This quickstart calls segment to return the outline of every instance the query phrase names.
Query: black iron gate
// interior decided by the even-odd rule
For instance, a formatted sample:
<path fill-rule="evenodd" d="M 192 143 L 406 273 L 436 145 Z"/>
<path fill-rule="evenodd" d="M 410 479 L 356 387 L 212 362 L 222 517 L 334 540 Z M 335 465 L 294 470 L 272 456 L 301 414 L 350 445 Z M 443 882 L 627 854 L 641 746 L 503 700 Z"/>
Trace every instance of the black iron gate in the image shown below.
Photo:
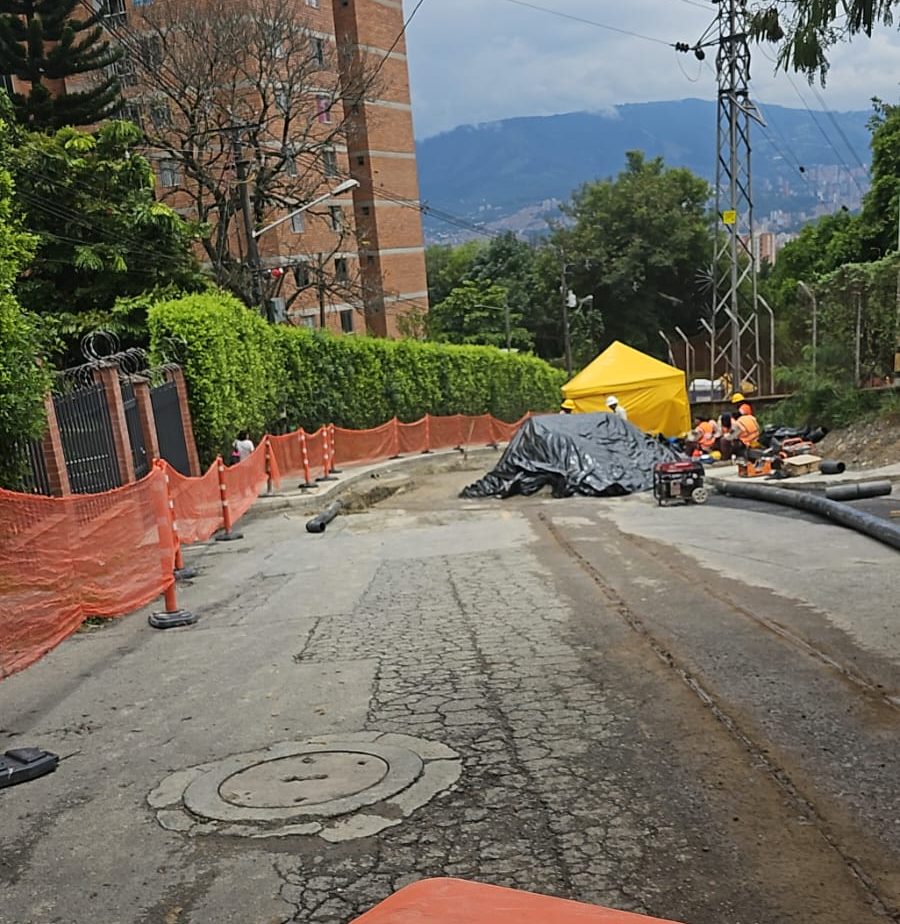
<path fill-rule="evenodd" d="M 179 472 L 187 476 L 191 475 L 177 386 L 174 381 L 168 381 L 151 389 L 151 398 L 155 420 L 160 456 Z"/>
<path fill-rule="evenodd" d="M 121 383 L 121 389 L 127 429 L 132 453 L 135 478 L 140 479 L 149 473 L 150 463 L 146 450 L 138 406 L 133 384 L 130 380 L 124 379 Z"/>
<path fill-rule="evenodd" d="M 75 493 L 90 493 L 103 492 L 121 485 L 110 417 L 102 384 L 94 384 L 54 397 L 55 407 L 71 490 Z"/>
<path fill-rule="evenodd" d="M 47 469 L 41 440 L 33 440 L 26 443 L 15 443 L 12 448 L 13 456 L 21 461 L 23 473 L 19 484 L 15 485 L 15 489 L 26 493 L 46 495 L 51 494 Z"/>

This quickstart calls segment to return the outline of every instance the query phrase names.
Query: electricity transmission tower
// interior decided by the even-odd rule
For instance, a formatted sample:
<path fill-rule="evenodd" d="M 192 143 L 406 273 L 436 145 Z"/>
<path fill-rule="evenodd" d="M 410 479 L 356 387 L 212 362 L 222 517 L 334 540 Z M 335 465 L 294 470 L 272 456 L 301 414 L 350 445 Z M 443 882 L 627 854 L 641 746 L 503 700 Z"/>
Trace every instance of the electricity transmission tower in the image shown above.
<path fill-rule="evenodd" d="M 757 289 L 757 269 L 754 248 L 753 205 L 751 183 L 751 122 L 766 124 L 749 94 L 751 58 L 747 23 L 746 0 L 714 0 L 718 5 L 717 28 L 718 32 L 716 68 L 718 84 L 716 185 L 715 190 L 716 227 L 712 276 L 712 315 L 709 325 L 711 379 L 723 365 L 732 381 L 732 391 L 739 391 L 746 380 L 761 386 L 761 365 L 759 319 L 760 298 Z"/>

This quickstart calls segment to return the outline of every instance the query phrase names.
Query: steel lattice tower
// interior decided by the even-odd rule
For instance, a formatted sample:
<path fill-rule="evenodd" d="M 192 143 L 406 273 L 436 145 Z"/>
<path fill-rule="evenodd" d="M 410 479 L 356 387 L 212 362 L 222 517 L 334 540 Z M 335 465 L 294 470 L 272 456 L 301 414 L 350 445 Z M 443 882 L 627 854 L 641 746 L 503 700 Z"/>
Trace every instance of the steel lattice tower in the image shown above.
<path fill-rule="evenodd" d="M 716 186 L 715 195 L 716 220 L 714 261 L 712 266 L 713 288 L 712 322 L 710 330 L 711 377 L 715 378 L 722 364 L 731 378 L 733 391 L 740 390 L 745 379 L 759 384 L 760 368 L 757 274 L 754 246 L 753 206 L 751 183 L 751 121 L 764 124 L 761 114 L 750 98 L 749 91 L 751 57 L 747 29 L 746 0 L 719 0 L 717 65 L 718 93 Z"/>

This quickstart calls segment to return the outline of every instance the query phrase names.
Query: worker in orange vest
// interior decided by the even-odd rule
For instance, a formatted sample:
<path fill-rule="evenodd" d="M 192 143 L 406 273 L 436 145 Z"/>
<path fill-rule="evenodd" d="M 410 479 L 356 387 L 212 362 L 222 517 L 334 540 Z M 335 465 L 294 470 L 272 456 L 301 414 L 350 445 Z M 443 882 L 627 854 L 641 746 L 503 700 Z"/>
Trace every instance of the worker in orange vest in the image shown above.
<path fill-rule="evenodd" d="M 752 413 L 752 409 L 749 404 L 744 403 L 739 406 L 739 416 L 733 422 L 733 429 L 727 441 L 723 439 L 723 458 L 731 458 L 731 456 L 745 457 L 748 449 L 758 447 L 761 430 L 758 420 Z"/>
<path fill-rule="evenodd" d="M 690 432 L 685 442 L 685 450 L 690 456 L 696 453 L 707 454 L 718 448 L 721 435 L 721 431 L 716 420 L 697 417 L 694 422 L 694 427 Z"/>

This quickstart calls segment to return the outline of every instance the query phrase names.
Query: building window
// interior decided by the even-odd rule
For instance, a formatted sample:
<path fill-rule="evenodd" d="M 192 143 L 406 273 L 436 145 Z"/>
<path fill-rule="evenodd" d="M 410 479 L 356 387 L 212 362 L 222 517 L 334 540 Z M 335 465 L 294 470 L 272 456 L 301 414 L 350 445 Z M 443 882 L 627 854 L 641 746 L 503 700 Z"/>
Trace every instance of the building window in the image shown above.
<path fill-rule="evenodd" d="M 316 96 L 316 104 L 317 118 L 320 123 L 326 124 L 330 124 L 332 120 L 331 113 L 331 102 L 328 96 L 320 94 Z"/>
<path fill-rule="evenodd" d="M 143 109 L 139 103 L 131 102 L 125 102 L 120 109 L 122 119 L 129 121 L 140 127 L 143 127 L 144 115 Z"/>
<path fill-rule="evenodd" d="M 367 257 L 367 263 L 371 266 L 375 264 L 375 259 L 374 255 L 369 254 Z"/>
<path fill-rule="evenodd" d="M 0 86 L 10 97 L 14 91 L 12 75 L 4 74 L 0 76 Z"/>
<path fill-rule="evenodd" d="M 180 185 L 181 178 L 179 166 L 176 161 L 168 160 L 160 161 L 159 170 L 159 179 L 161 187 L 172 188 Z"/>
<path fill-rule="evenodd" d="M 293 233 L 302 233 L 304 230 L 304 214 L 301 212 L 294 212 L 291 216 L 290 221 L 290 226 Z"/>
<path fill-rule="evenodd" d="M 340 317 L 341 329 L 344 334 L 352 333 L 354 329 L 353 309 L 348 309 L 339 311 Z"/>
<path fill-rule="evenodd" d="M 293 272 L 296 286 L 301 289 L 310 286 L 311 279 L 308 265 L 303 261 L 293 265 Z"/>
<path fill-rule="evenodd" d="M 362 209 L 362 214 L 365 216 L 369 216 L 371 211 L 370 207 L 368 206 L 363 206 Z"/>
<path fill-rule="evenodd" d="M 289 109 L 291 100 L 290 95 L 287 89 L 283 87 L 275 89 L 274 96 L 274 101 L 275 105 L 282 114 L 287 114 Z"/>
<path fill-rule="evenodd" d="M 109 27 L 122 26 L 126 24 L 126 13 L 124 0 L 101 0 L 99 7 L 100 14 L 104 20 L 104 24 Z"/>
<path fill-rule="evenodd" d="M 158 130 L 170 125 L 172 121 L 170 107 L 165 103 L 156 103 L 151 106 L 149 110 L 149 115 L 152 125 Z"/>
<path fill-rule="evenodd" d="M 298 177 L 298 169 L 296 159 L 293 154 L 285 153 L 284 156 L 285 159 L 284 164 L 284 171 L 288 177 Z"/>
<path fill-rule="evenodd" d="M 305 328 L 314 329 L 316 326 L 316 319 L 314 315 L 306 315 L 298 317 L 298 325 Z"/>
<path fill-rule="evenodd" d="M 330 206 L 329 211 L 332 230 L 340 232 L 343 228 L 343 217 L 341 208 L 338 206 Z"/>
<path fill-rule="evenodd" d="M 310 7 L 318 9 L 319 7 L 319 0 L 306 0 L 306 5 Z"/>
<path fill-rule="evenodd" d="M 335 279 L 340 282 L 346 282 L 349 278 L 347 261 L 346 258 L 336 258 L 334 262 L 335 274 Z"/>
<path fill-rule="evenodd" d="M 338 175 L 338 169 L 336 153 L 333 149 L 328 148 L 323 151 L 323 163 L 324 173 L 326 177 L 334 177 Z"/>
<path fill-rule="evenodd" d="M 164 58 L 162 42 L 158 36 L 152 35 L 139 37 L 136 42 L 136 47 L 137 56 L 146 71 L 151 72 L 157 71 L 161 68 Z"/>
<path fill-rule="evenodd" d="M 325 67 L 325 43 L 323 39 L 316 37 L 312 38 L 312 45 L 313 57 L 316 63 L 320 67 Z"/>
<path fill-rule="evenodd" d="M 358 166 L 364 166 L 365 164 L 365 157 L 362 155 L 360 155 L 356 158 Z"/>

